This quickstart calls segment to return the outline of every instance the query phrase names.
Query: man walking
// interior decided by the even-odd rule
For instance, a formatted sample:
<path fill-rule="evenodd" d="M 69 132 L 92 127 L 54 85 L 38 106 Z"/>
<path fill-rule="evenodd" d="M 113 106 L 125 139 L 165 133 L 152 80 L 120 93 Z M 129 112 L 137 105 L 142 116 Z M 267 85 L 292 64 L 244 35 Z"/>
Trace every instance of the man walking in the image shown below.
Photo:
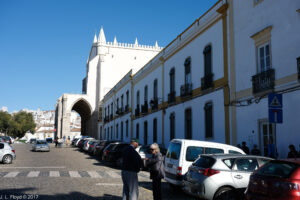
<path fill-rule="evenodd" d="M 123 160 L 122 167 L 122 172 L 121 172 L 123 184 L 123 200 L 137 200 L 138 198 L 139 191 L 138 190 L 138 178 L 137 174 L 142 166 L 142 160 L 140 156 L 136 150 L 135 150 L 138 146 L 139 141 L 137 139 L 133 139 L 132 138 L 131 143 L 128 147 L 124 149 L 122 156 Z"/>

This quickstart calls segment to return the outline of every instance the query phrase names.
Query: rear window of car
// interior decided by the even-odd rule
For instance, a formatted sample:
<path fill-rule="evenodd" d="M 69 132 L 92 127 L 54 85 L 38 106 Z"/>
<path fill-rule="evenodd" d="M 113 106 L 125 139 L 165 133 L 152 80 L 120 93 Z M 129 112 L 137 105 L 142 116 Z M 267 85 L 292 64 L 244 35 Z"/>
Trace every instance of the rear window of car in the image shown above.
<path fill-rule="evenodd" d="M 257 174 L 262 175 L 273 176 L 277 176 L 283 178 L 289 178 L 290 176 L 294 171 L 294 170 L 298 168 L 298 165 L 294 163 L 284 162 L 270 161 L 260 168 L 257 172 Z"/>
<path fill-rule="evenodd" d="M 221 153 L 222 155 L 224 152 L 224 150 L 223 149 L 213 148 L 205 148 L 205 153 L 208 154 L 217 154 Z"/>
<path fill-rule="evenodd" d="M 211 168 L 216 161 L 214 158 L 206 156 L 202 156 L 194 162 L 193 165 L 201 168 Z"/>
<path fill-rule="evenodd" d="M 116 151 L 124 149 L 126 146 L 129 146 L 129 144 L 119 144 L 121 145 L 117 145 L 114 150 L 118 150 Z"/>
<path fill-rule="evenodd" d="M 178 160 L 180 155 L 181 147 L 181 143 L 175 143 L 171 142 L 169 145 L 168 150 L 166 156 L 168 158 L 170 158 Z"/>
<path fill-rule="evenodd" d="M 186 156 L 186 160 L 189 161 L 195 161 L 198 157 L 199 155 L 204 154 L 204 148 L 202 147 L 191 146 L 187 148 Z"/>
<path fill-rule="evenodd" d="M 47 144 L 47 142 L 45 141 L 38 141 L 35 143 L 40 144 Z"/>
<path fill-rule="evenodd" d="M 226 166 L 227 166 L 231 169 L 233 166 L 235 159 L 229 158 L 231 159 L 224 159 L 223 161 Z"/>
<path fill-rule="evenodd" d="M 2 143 L 0 143 L 0 149 L 3 149 L 4 148 L 4 144 Z"/>

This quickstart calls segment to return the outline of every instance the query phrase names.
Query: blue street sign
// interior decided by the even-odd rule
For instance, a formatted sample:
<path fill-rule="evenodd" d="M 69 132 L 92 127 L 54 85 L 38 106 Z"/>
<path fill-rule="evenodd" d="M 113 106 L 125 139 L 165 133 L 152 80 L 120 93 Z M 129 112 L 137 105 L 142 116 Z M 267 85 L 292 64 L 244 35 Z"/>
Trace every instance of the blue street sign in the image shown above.
<path fill-rule="evenodd" d="M 269 123 L 283 123 L 283 114 L 282 109 L 269 109 Z"/>
<path fill-rule="evenodd" d="M 282 108 L 282 94 L 276 94 L 272 93 L 268 95 L 268 103 L 269 109 L 273 108 L 280 109 Z"/>

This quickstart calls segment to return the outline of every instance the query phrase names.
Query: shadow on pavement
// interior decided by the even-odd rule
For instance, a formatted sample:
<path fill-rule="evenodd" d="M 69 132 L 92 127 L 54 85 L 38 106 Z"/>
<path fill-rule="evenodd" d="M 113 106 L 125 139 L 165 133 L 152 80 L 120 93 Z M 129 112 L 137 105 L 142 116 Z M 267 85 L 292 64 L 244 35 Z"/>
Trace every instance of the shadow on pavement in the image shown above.
<path fill-rule="evenodd" d="M 20 189 L 2 189 L 0 192 L 0 199 L 14 200 L 15 199 L 25 199 L 46 200 L 97 200 L 121 200 L 122 198 L 118 196 L 113 195 L 105 194 L 102 196 L 98 196 L 96 197 L 84 194 L 85 193 L 77 192 L 72 192 L 68 194 L 64 194 L 44 195 L 34 194 L 30 191 L 37 189 L 35 188 L 24 188 Z"/>

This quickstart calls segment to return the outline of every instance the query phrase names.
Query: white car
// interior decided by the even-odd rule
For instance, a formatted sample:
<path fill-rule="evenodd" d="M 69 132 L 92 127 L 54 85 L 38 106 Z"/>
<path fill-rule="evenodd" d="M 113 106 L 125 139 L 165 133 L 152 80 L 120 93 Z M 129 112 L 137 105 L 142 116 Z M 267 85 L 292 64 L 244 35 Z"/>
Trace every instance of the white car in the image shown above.
<path fill-rule="evenodd" d="M 198 155 L 207 154 L 246 154 L 242 150 L 234 146 L 229 145 L 220 143 L 195 140 L 179 139 L 174 139 L 170 142 L 167 153 L 165 157 L 165 173 L 166 175 L 165 180 L 173 186 L 174 185 L 179 186 L 183 186 L 183 178 L 191 164 L 200 156 Z"/>
<path fill-rule="evenodd" d="M 15 151 L 9 144 L 4 142 L 0 142 L 0 161 L 5 164 L 11 164 L 13 159 L 17 158 L 16 157 Z"/>

